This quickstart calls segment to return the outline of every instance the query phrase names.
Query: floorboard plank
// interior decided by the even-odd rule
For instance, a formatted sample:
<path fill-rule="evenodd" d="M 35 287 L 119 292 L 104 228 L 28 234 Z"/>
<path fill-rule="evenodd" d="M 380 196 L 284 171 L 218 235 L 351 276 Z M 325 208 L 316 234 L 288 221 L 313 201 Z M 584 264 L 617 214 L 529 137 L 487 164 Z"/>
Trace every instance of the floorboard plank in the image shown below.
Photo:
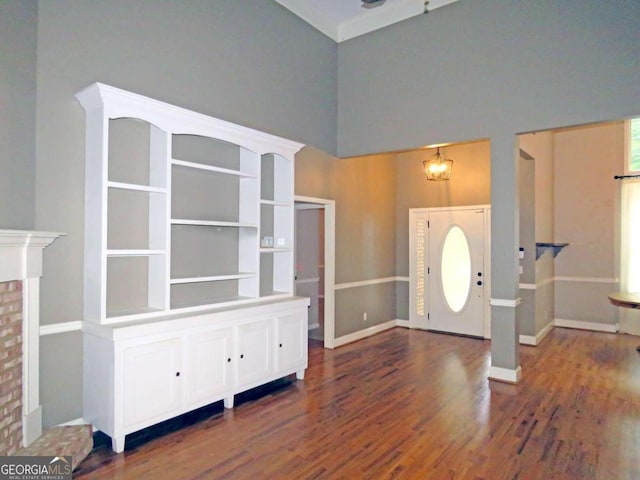
<path fill-rule="evenodd" d="M 640 356 L 636 350 L 637 337 L 556 328 L 539 347 L 520 347 L 523 379 L 517 386 L 487 380 L 490 357 L 490 342 L 480 340 L 397 328 L 334 350 L 325 350 L 312 343 L 309 354 L 309 367 L 304 382 L 290 378 L 239 399 L 234 410 L 225 410 L 218 404 L 127 437 L 127 448 L 123 454 L 113 454 L 108 439 L 98 442 L 90 456 L 77 469 L 73 478 L 139 479 L 144 478 L 217 479 L 406 479 L 421 478 L 486 480 L 541 479 L 640 479 Z"/>

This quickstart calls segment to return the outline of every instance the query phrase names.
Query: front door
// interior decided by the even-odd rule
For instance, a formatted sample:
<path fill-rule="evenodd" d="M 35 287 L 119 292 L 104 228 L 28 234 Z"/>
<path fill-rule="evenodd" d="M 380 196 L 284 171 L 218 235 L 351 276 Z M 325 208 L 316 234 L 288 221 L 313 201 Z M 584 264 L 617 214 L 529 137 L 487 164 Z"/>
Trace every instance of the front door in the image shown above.
<path fill-rule="evenodd" d="M 410 322 L 413 327 L 464 335 L 485 337 L 485 291 L 487 280 L 485 269 L 485 235 L 489 234 L 486 218 L 489 214 L 488 208 L 483 206 L 461 208 L 424 210 L 412 213 L 411 291 L 413 300 Z"/>
<path fill-rule="evenodd" d="M 431 212 L 429 218 L 429 329 L 439 331 L 482 337 L 484 332 L 483 300 L 484 296 L 484 210 L 456 210 Z"/>

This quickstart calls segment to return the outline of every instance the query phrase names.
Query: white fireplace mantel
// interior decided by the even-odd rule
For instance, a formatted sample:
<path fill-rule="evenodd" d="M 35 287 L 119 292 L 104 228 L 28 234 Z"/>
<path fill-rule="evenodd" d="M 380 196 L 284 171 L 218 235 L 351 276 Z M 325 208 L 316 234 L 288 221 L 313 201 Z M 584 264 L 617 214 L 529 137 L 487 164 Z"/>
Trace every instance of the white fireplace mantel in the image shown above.
<path fill-rule="evenodd" d="M 25 447 L 39 437 L 42 431 L 42 408 L 39 401 L 39 279 L 42 275 L 42 256 L 43 249 L 52 243 L 62 233 L 21 230 L 0 230 L 0 282 L 16 280 L 22 281 L 23 350 L 23 394 L 22 411 L 23 443 Z"/>

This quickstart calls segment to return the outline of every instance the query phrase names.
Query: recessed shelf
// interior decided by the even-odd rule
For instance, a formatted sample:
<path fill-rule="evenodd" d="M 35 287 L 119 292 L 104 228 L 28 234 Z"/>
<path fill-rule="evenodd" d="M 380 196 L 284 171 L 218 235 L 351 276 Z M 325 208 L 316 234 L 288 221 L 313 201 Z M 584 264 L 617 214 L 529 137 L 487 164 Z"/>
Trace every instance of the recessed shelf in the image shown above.
<path fill-rule="evenodd" d="M 201 301 L 187 302 L 176 302 L 171 304 L 171 309 L 173 310 L 195 308 L 203 309 L 208 307 L 213 306 L 220 304 L 224 304 L 238 302 L 246 302 L 255 300 L 255 297 L 237 296 L 226 296 L 222 297 L 213 298 L 209 299 L 205 305 Z"/>
<path fill-rule="evenodd" d="M 108 257 L 137 257 L 155 255 L 164 255 L 168 252 L 166 250 L 150 249 L 110 249 L 105 252 Z"/>
<path fill-rule="evenodd" d="M 180 284 L 222 281 L 231 280 L 235 280 L 247 278 L 254 278 L 258 275 L 255 273 L 238 273 L 236 274 L 217 275 L 211 276 L 200 276 L 194 277 L 172 278 L 169 283 L 173 285 Z"/>
<path fill-rule="evenodd" d="M 544 252 L 548 250 L 552 252 L 554 259 L 558 255 L 563 248 L 569 245 L 569 243 L 564 243 L 542 242 L 536 242 L 536 261 L 544 254 Z"/>
<path fill-rule="evenodd" d="M 271 297 L 286 296 L 290 296 L 291 294 L 290 292 L 276 291 L 262 291 L 261 293 L 261 297 L 268 297 L 273 298 Z"/>
<path fill-rule="evenodd" d="M 123 317 L 138 316 L 146 314 L 151 314 L 164 312 L 164 309 L 155 308 L 149 307 L 135 307 L 131 308 L 114 310 L 107 310 L 107 318 L 112 319 Z"/>
<path fill-rule="evenodd" d="M 271 200 L 267 200 L 263 199 L 259 202 L 263 205 L 268 205 L 280 207 L 292 207 L 294 206 L 290 203 L 286 202 L 280 202 Z"/>
<path fill-rule="evenodd" d="M 171 225 L 183 225 L 206 226 L 228 227 L 243 228 L 257 228 L 256 224 L 237 222 L 215 221 L 202 220 L 180 219 L 171 219 Z"/>
<path fill-rule="evenodd" d="M 155 187 L 144 185 L 129 183 L 110 181 L 106 184 L 110 188 L 114 188 L 128 190 L 146 192 L 167 194 L 167 189 L 165 188 Z"/>
<path fill-rule="evenodd" d="M 202 170 L 217 173 L 242 177 L 253 178 L 257 178 L 256 175 L 236 170 L 212 166 L 195 162 L 181 160 L 175 159 L 171 160 L 172 165 L 177 166 Z"/>

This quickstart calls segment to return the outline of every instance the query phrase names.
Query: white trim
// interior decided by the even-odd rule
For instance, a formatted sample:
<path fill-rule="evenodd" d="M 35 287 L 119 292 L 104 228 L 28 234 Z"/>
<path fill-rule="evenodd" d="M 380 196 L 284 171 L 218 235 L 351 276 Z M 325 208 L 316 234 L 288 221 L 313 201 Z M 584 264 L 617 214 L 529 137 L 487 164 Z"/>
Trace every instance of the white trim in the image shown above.
<path fill-rule="evenodd" d="M 300 202 L 317 204 L 324 209 L 324 264 L 324 347 L 331 349 L 335 347 L 335 237 L 335 201 L 333 200 L 306 196 L 294 195 L 294 202 Z"/>
<path fill-rule="evenodd" d="M 490 298 L 489 304 L 492 306 L 507 307 L 516 308 L 522 301 L 523 300 L 519 297 L 515 299 L 508 299 Z"/>
<path fill-rule="evenodd" d="M 390 321 L 380 324 L 339 337 L 335 339 L 335 347 L 339 347 L 374 335 L 393 328 L 398 327 L 408 328 L 408 320 L 390 320 Z"/>
<path fill-rule="evenodd" d="M 314 278 L 309 278 L 297 280 L 295 280 L 295 284 L 298 285 L 303 284 L 316 283 L 320 282 L 320 278 L 318 277 L 312 277 Z"/>
<path fill-rule="evenodd" d="M 64 322 L 53 324 L 45 325 L 41 325 L 39 329 L 39 336 L 45 336 L 76 331 L 80 331 L 82 328 L 82 321 L 71 321 L 69 322 Z"/>
<path fill-rule="evenodd" d="M 614 284 L 619 283 L 619 278 L 595 277 L 584 277 L 562 276 L 554 277 L 555 281 L 564 282 L 592 283 L 599 283 Z"/>
<path fill-rule="evenodd" d="M 535 290 L 542 287 L 554 282 L 555 281 L 555 277 L 550 277 L 540 282 L 538 282 L 534 284 L 523 283 L 519 284 L 519 288 L 525 290 Z"/>
<path fill-rule="evenodd" d="M 577 329 L 601 332 L 613 333 L 617 333 L 619 330 L 619 324 L 611 324 L 595 322 L 580 321 L 576 320 L 560 319 L 557 318 L 553 320 L 556 327 L 566 328 Z"/>
<path fill-rule="evenodd" d="M 320 324 L 318 323 L 308 324 L 308 330 L 312 330 L 316 329 L 320 327 Z"/>
<path fill-rule="evenodd" d="M 522 375 L 522 371 L 521 366 L 518 366 L 516 370 L 503 368 L 501 367 L 491 366 L 489 370 L 489 380 L 504 382 L 514 384 L 519 382 Z"/>
<path fill-rule="evenodd" d="M 360 287 L 394 282 L 399 281 L 408 281 L 408 277 L 399 277 L 396 276 L 392 277 L 386 277 L 368 280 L 352 282 L 343 283 L 335 285 L 335 290 L 339 290 Z"/>
<path fill-rule="evenodd" d="M 338 12 L 327 12 L 311 6 L 310 2 L 303 0 L 276 0 L 276 2 L 283 6 L 337 43 L 365 34 L 412 17 L 422 15 L 425 10 L 425 2 L 421 0 L 401 0 L 394 3 L 390 2 L 382 7 L 363 11 L 355 14 L 346 9 L 348 13 L 342 15 Z M 431 0 L 428 5 L 429 11 L 457 1 L 458 0 Z"/>
<path fill-rule="evenodd" d="M 554 322 L 549 322 L 538 334 L 534 336 L 524 335 L 519 335 L 519 340 L 520 344 L 526 345 L 535 346 L 539 345 L 554 328 Z"/>

